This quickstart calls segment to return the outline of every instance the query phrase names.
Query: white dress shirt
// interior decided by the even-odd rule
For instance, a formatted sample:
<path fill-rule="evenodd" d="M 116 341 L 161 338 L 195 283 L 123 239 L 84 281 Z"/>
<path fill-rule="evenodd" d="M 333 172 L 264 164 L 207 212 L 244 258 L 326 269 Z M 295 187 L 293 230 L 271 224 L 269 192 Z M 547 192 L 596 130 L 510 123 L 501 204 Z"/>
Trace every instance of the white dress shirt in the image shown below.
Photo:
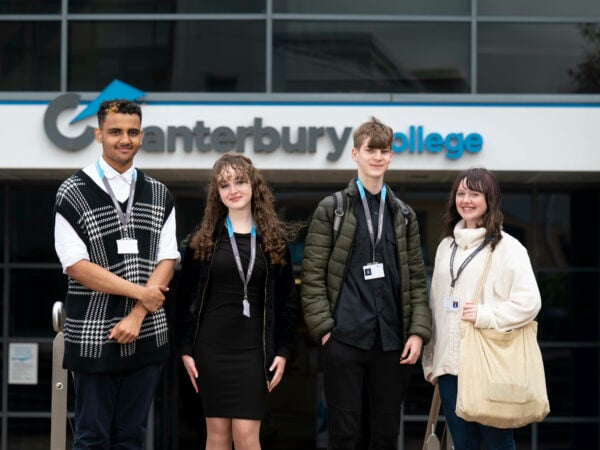
<path fill-rule="evenodd" d="M 82 260 L 90 260 L 86 246 L 69 222 L 60 214 L 56 212 L 54 234 L 55 250 L 63 268 L 63 273 L 66 273 L 67 268 Z M 166 259 L 174 259 L 178 262 L 180 258 L 177 242 L 176 232 L 175 209 L 174 206 L 161 231 L 157 256 L 157 262 Z M 129 196 L 133 174 L 136 169 L 132 166 L 121 175 L 100 157 L 98 161 L 115 195 L 116 199 L 121 203 L 125 202 Z M 82 169 L 103 191 L 107 192 L 94 163 Z"/>

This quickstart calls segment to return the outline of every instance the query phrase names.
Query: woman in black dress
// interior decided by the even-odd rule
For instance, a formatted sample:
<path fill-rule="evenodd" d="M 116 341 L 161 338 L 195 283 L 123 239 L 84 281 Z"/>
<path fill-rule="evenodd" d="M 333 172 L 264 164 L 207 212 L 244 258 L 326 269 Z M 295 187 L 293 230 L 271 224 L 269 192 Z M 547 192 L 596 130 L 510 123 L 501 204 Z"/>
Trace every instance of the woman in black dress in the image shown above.
<path fill-rule="evenodd" d="M 230 449 L 233 441 L 236 450 L 260 449 L 259 433 L 268 394 L 281 380 L 296 337 L 297 306 L 292 265 L 284 228 L 275 212 L 272 195 L 263 177 L 248 158 L 240 154 L 227 153 L 214 164 L 202 223 L 191 235 L 182 264 L 180 285 L 182 294 L 192 306 L 180 345 L 182 360 L 195 391 L 200 394 L 206 419 L 207 437 L 206 449 Z"/>

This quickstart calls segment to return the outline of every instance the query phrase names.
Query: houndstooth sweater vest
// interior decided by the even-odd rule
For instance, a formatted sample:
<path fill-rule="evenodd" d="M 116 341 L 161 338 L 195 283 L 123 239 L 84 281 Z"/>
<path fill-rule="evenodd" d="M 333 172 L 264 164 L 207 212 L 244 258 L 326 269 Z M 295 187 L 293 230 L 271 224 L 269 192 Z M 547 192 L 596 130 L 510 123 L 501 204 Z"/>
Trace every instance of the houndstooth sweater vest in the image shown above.
<path fill-rule="evenodd" d="M 121 228 L 116 210 L 109 195 L 81 170 L 63 182 L 58 191 L 55 206 L 55 212 L 61 214 L 72 226 L 86 245 L 92 262 L 133 283 L 144 285 L 157 264 L 157 256 L 161 230 L 173 208 L 173 200 L 167 188 L 161 183 L 137 170 L 137 178 L 131 215 L 126 236 Z M 169 355 L 167 322 L 164 307 L 145 317 L 138 338 L 132 343 L 122 345 L 107 339 L 111 329 L 132 310 L 136 300 L 91 290 L 69 277 L 66 301 L 66 318 L 64 327 L 65 351 L 63 365 L 66 369 L 83 372 L 116 372 L 134 369 L 150 364 L 163 362 Z M 116 241 L 124 237 L 137 239 L 139 254 L 118 254 Z"/>

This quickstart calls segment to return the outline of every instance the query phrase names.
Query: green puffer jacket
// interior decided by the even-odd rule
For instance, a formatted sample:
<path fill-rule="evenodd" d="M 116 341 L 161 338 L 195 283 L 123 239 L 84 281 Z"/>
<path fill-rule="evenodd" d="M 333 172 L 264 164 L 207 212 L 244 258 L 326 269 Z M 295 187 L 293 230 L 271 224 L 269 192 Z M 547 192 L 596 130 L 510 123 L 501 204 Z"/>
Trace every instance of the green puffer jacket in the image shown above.
<path fill-rule="evenodd" d="M 333 217 L 334 201 L 333 196 L 328 196 L 321 201 L 314 212 L 305 243 L 302 271 L 301 300 L 305 321 L 312 336 L 319 344 L 322 337 L 334 328 L 333 312 L 343 284 L 357 225 L 353 204 L 357 184 L 352 180 L 344 191 L 347 201 L 347 207 L 335 246 L 333 250 Z M 432 317 L 428 302 L 427 285 L 417 220 L 414 211 L 403 204 L 388 187 L 387 192 L 387 203 L 392 206 L 394 216 L 393 220 L 397 242 L 397 258 L 400 267 L 404 325 L 404 339 L 411 335 L 421 336 L 424 346 L 431 339 Z M 408 209 L 409 213 L 406 220 L 401 208 Z"/>

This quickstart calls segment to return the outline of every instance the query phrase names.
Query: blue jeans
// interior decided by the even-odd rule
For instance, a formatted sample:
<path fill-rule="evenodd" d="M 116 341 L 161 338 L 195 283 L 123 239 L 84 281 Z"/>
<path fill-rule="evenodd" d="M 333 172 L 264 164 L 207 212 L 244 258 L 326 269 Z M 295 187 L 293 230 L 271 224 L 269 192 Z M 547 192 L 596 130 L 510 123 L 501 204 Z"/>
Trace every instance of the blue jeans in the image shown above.
<path fill-rule="evenodd" d="M 442 406 L 454 444 L 454 450 L 480 450 L 482 441 L 486 450 L 516 450 L 512 429 L 501 429 L 487 426 L 474 422 L 468 422 L 457 416 L 455 413 L 457 393 L 457 377 L 452 375 L 443 375 L 438 378 L 439 387 Z"/>

